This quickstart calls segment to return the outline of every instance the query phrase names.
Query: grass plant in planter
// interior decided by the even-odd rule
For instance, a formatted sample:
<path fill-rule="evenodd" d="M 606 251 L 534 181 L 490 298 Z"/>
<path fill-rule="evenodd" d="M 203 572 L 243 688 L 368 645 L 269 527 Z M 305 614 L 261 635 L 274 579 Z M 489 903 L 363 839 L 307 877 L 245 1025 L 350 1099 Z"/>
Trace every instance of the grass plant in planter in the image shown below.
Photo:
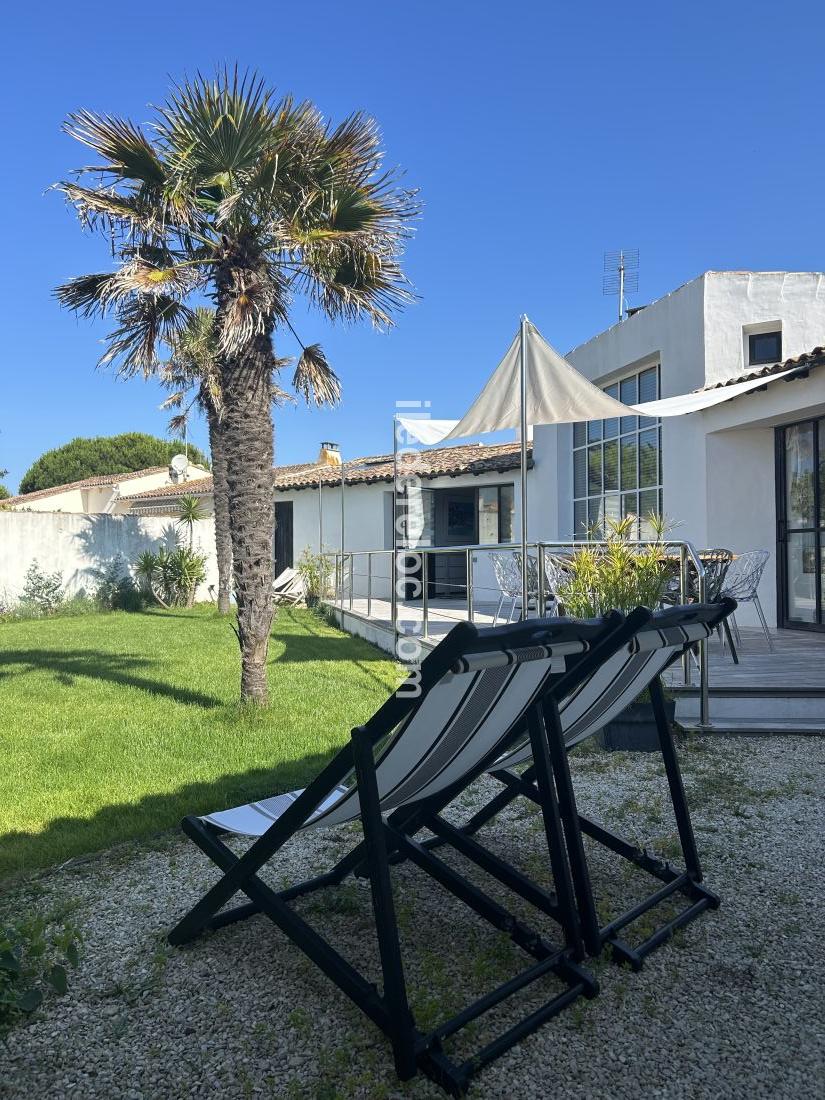
<path fill-rule="evenodd" d="M 614 609 L 627 613 L 639 606 L 655 608 L 659 605 L 667 583 L 667 570 L 665 534 L 666 524 L 662 517 L 651 515 L 647 520 L 654 537 L 645 545 L 637 545 L 631 541 L 638 518 L 629 514 L 620 521 L 606 519 L 604 540 L 583 543 L 565 566 L 566 581 L 558 588 L 559 601 L 567 614 L 584 618 L 594 617 Z M 600 732 L 600 742 L 608 750 L 656 751 L 660 746 L 651 700 L 646 692 Z M 668 719 L 672 725 L 675 715 L 675 700 L 665 697 Z"/>
<path fill-rule="evenodd" d="M 304 551 L 297 565 L 297 571 L 304 581 L 305 603 L 308 608 L 313 608 L 318 606 L 323 595 L 330 595 L 332 588 L 332 575 L 334 571 L 330 554 L 314 555 L 307 546 Z"/>

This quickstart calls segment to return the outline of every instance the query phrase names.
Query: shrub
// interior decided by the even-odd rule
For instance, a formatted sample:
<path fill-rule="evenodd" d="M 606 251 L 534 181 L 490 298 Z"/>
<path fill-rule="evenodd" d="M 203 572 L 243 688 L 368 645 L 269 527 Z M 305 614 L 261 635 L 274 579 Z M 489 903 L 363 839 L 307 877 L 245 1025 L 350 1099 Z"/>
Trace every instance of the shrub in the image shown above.
<path fill-rule="evenodd" d="M 94 595 L 95 604 L 102 610 L 120 610 L 133 612 L 142 610 L 144 603 L 143 596 L 131 576 L 122 555 L 118 554 L 101 570 L 97 571 L 98 582 Z"/>
<path fill-rule="evenodd" d="M 54 613 L 63 601 L 64 596 L 62 578 L 59 572 L 47 574 L 41 570 L 38 562 L 35 558 L 31 563 L 24 579 L 24 586 L 21 596 L 21 603 L 39 614 L 46 615 Z"/>
<path fill-rule="evenodd" d="M 333 580 L 334 567 L 330 555 L 314 555 L 308 546 L 303 551 L 296 568 L 303 580 L 307 601 L 313 603 L 330 592 Z"/>
<path fill-rule="evenodd" d="M 152 596 L 162 607 L 192 606 L 197 586 L 206 579 L 206 557 L 187 547 L 179 546 L 172 551 L 160 546 L 157 552 L 147 551 L 140 555 L 135 565 L 135 573 L 142 583 L 144 594 Z"/>
<path fill-rule="evenodd" d="M 563 566 L 566 579 L 559 587 L 557 593 L 566 613 L 576 617 L 589 618 L 615 609 L 626 613 L 639 605 L 655 608 L 661 600 L 667 579 L 667 564 L 664 557 L 665 545 L 664 539 L 665 523 L 658 517 L 651 516 L 650 520 L 655 532 L 655 539 L 646 546 L 637 546 L 630 541 L 637 517 L 630 515 L 619 521 L 606 520 L 606 531 L 603 543 L 583 544 Z"/>
<path fill-rule="evenodd" d="M 9 499 L 12 495 L 8 489 L 4 484 L 0 483 L 0 501 Z"/>
<path fill-rule="evenodd" d="M 6 927 L 0 927 L 0 1037 L 5 1038 L 13 1026 L 38 1009 L 47 993 L 65 994 L 68 985 L 67 968 L 78 966 L 77 931 L 68 925 L 50 933 L 46 921 L 41 917 L 34 917 Z"/>

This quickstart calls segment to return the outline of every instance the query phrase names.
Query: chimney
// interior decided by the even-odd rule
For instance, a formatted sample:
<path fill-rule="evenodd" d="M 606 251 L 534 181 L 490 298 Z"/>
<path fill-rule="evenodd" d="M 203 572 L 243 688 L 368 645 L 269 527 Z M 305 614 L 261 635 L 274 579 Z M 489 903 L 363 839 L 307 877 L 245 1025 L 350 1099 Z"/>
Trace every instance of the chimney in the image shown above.
<path fill-rule="evenodd" d="M 319 454 L 316 465 L 337 467 L 341 466 L 342 462 L 340 449 L 338 444 L 333 442 L 326 441 L 321 443 Z"/>

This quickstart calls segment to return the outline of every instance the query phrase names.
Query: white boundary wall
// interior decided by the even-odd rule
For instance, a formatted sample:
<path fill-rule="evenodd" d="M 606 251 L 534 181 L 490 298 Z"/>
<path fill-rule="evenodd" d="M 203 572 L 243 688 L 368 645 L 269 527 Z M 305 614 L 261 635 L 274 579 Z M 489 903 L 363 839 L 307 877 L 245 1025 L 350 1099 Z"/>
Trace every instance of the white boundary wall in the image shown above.
<path fill-rule="evenodd" d="M 157 550 L 161 545 L 174 546 L 176 538 L 188 539 L 188 531 L 169 518 L 122 515 L 0 511 L 0 602 L 14 602 L 19 598 L 29 566 L 36 559 L 42 571 L 47 573 L 60 572 L 67 596 L 94 589 L 100 572 L 119 555 L 131 567 L 139 555 L 146 550 Z M 195 597 L 201 601 L 209 598 L 208 585 L 218 585 L 212 517 L 196 522 L 194 526 L 194 548 L 207 556 L 207 579 Z"/>

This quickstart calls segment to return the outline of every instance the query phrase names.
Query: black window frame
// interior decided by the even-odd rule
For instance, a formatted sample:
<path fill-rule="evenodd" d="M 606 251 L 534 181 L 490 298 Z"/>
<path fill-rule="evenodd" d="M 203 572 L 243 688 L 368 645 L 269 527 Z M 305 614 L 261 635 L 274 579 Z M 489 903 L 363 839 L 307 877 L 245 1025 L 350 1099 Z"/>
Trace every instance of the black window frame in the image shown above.
<path fill-rule="evenodd" d="M 782 362 L 782 331 L 780 327 L 780 329 L 748 334 L 748 366 L 771 365 Z M 766 357 L 757 355 L 754 350 L 756 342 L 767 338 L 772 338 L 776 340 L 777 354 Z"/>

